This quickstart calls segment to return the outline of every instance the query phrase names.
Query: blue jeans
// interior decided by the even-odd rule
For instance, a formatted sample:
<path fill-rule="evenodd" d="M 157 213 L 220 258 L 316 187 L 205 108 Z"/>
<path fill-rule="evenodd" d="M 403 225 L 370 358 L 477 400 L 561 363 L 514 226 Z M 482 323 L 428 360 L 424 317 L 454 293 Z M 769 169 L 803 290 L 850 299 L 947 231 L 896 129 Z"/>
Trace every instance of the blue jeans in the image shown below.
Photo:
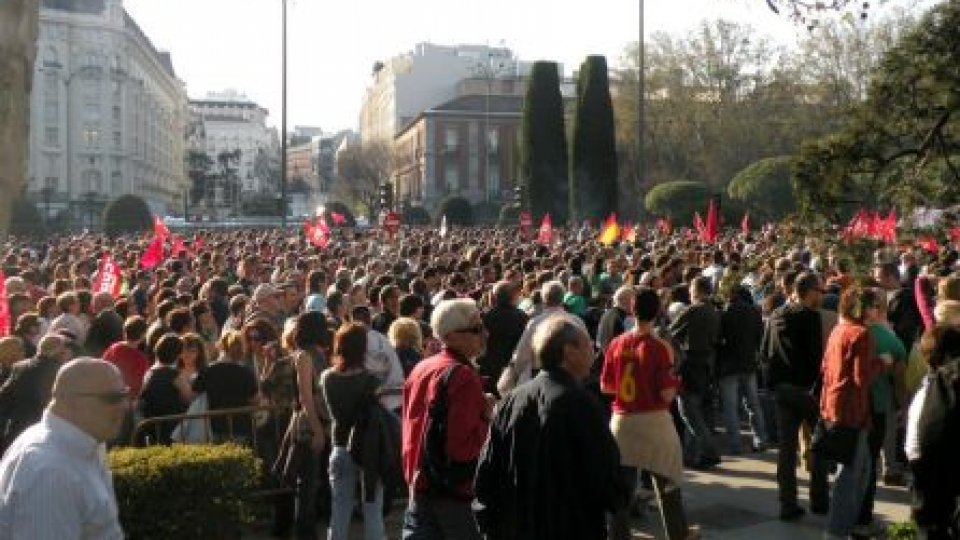
<path fill-rule="evenodd" d="M 348 540 L 352 513 L 356 500 L 357 486 L 360 474 L 360 470 L 345 447 L 334 446 L 330 459 L 330 467 L 329 471 L 332 495 L 332 508 L 328 540 Z M 373 502 L 362 501 L 362 511 L 364 522 L 364 540 L 382 540 L 386 537 L 382 511 L 383 499 L 383 489 L 381 484 L 376 487 L 376 495 Z"/>
<path fill-rule="evenodd" d="M 753 446 L 760 446 L 767 443 L 767 436 L 765 423 L 759 401 L 756 378 L 755 373 L 742 373 L 724 376 L 719 379 L 719 385 L 723 417 L 727 440 L 728 450 L 735 454 L 741 452 L 740 427 L 740 417 L 739 412 L 741 402 L 746 406 L 753 434 Z"/>
<path fill-rule="evenodd" d="M 831 534 L 846 537 L 855 526 L 858 519 L 867 489 L 868 481 L 870 477 L 869 470 L 871 463 L 868 446 L 867 430 L 863 429 L 858 435 L 853 460 L 849 465 L 838 464 L 839 472 L 836 478 L 830 498 L 831 502 L 827 519 L 827 532 Z"/>

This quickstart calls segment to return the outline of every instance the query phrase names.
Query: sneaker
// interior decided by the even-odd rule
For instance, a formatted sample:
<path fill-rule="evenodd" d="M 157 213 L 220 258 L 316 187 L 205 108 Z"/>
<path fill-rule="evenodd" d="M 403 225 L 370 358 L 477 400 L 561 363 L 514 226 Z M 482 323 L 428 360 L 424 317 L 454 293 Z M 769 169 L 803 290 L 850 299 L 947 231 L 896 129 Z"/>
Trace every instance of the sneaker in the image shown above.
<path fill-rule="evenodd" d="M 794 521 L 800 519 L 806 512 L 799 506 L 789 506 L 787 507 L 782 507 L 780 511 L 779 518 L 782 521 Z"/>

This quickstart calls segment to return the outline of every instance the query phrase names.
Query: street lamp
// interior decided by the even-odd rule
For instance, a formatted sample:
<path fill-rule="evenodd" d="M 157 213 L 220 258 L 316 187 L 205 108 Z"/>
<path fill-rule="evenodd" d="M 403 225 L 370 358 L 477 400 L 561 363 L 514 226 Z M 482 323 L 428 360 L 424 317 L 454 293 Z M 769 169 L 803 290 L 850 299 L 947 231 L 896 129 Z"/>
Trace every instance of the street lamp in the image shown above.
<path fill-rule="evenodd" d="M 485 193 L 485 201 L 490 202 L 490 153 L 489 149 L 490 143 L 490 130 L 489 126 L 490 108 L 490 101 L 492 90 L 492 82 L 506 71 L 507 66 L 501 57 L 495 63 L 492 52 L 488 47 L 486 52 L 487 56 L 486 62 L 478 62 L 474 68 L 474 73 L 486 80 L 485 110 L 484 117 L 484 127 L 482 136 L 483 142 L 482 146 L 483 150 L 483 168 L 485 175 L 484 189 Z"/>
<path fill-rule="evenodd" d="M 40 191 L 41 196 L 43 200 L 45 210 L 43 223 L 48 229 L 50 217 L 50 200 L 53 192 L 55 188 L 48 180 L 44 186 Z"/>
<path fill-rule="evenodd" d="M 281 113 L 281 139 L 280 188 L 281 222 L 281 228 L 286 229 L 287 214 L 285 206 L 285 202 L 287 197 L 286 189 L 287 157 L 287 4 L 287 0 L 281 0 L 282 4 L 282 90 Z"/>
<path fill-rule="evenodd" d="M 88 214 L 88 229 L 93 230 L 94 220 L 93 213 L 94 215 L 94 203 L 97 196 L 97 193 L 93 191 L 88 191 L 84 196 L 85 201 Z"/>
<path fill-rule="evenodd" d="M 638 54 L 639 58 L 638 65 L 638 124 L 637 143 L 638 147 L 637 152 L 639 194 L 643 194 L 645 170 L 644 141 L 645 113 L 645 60 L 644 25 L 644 15 L 645 7 L 644 0 L 639 0 L 639 31 Z"/>

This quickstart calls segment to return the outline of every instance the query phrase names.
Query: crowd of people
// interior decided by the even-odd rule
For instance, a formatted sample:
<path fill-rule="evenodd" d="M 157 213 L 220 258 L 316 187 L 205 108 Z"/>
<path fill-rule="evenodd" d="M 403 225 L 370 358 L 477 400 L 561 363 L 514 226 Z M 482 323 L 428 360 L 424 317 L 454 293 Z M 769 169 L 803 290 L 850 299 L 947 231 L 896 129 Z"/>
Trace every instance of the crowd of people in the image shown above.
<path fill-rule="evenodd" d="M 346 539 L 354 512 L 362 513 L 365 539 L 385 539 L 384 516 L 396 498 L 404 498 L 403 539 L 630 539 L 631 518 L 649 493 L 658 501 L 664 534 L 669 539 L 699 538 L 700 528 L 688 523 L 682 493 L 683 469 L 717 469 L 725 457 L 776 448 L 780 520 L 798 520 L 808 511 L 827 515 L 827 538 L 876 537 L 880 528 L 873 512 L 877 483 L 912 486 L 914 519 L 929 538 L 957 538 L 960 533 L 955 460 L 960 369 L 960 279 L 957 251 L 878 245 L 868 261 L 856 260 L 847 244 L 829 235 L 773 227 L 750 234 L 728 234 L 709 246 L 683 233 L 642 232 L 634 242 L 598 243 L 588 232 L 556 230 L 548 246 L 506 229 L 405 230 L 392 237 L 376 230 L 337 229 L 331 244 L 319 249 L 301 235 L 277 230 L 205 231 L 153 269 L 139 267 L 148 239 L 84 235 L 8 241 L 1 252 L 10 327 L 0 349 L 0 538 L 105 538 L 123 534 L 100 513 L 79 510 L 43 530 L 26 508 L 57 487 L 38 480 L 37 445 L 60 444 L 92 471 L 77 482 L 96 481 L 93 495 L 60 491 L 88 508 L 112 489 L 103 465 L 82 450 L 104 446 L 234 441 L 255 446 L 275 481 L 291 489 L 275 498 L 273 532 L 278 537 L 314 538 L 321 523 L 332 540 Z M 120 294 L 93 291 L 101 257 L 108 252 L 124 270 Z M 202 422 L 173 420 L 137 425 L 154 417 L 239 409 L 243 412 Z M 810 473 L 809 506 L 799 504 L 797 467 Z M 116 504 L 98 507 L 116 519 Z M 100 537 L 71 532 L 102 530 Z"/>

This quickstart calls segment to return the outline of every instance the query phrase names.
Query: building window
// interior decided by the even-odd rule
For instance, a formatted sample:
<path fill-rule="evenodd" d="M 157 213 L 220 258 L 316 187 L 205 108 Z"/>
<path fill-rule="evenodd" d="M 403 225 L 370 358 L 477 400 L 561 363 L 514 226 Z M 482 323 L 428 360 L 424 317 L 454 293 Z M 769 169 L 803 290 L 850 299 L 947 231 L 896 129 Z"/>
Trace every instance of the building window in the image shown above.
<path fill-rule="evenodd" d="M 55 98 L 53 99 L 47 99 L 44 103 L 44 117 L 45 121 L 52 123 L 57 123 L 59 119 L 59 107 L 58 102 Z"/>
<path fill-rule="evenodd" d="M 98 127 L 94 126 L 88 126 L 84 131 L 83 135 L 85 143 L 88 148 L 98 148 L 100 144 L 100 131 Z"/>
<path fill-rule="evenodd" d="M 444 178 L 448 193 L 459 193 L 460 188 L 459 175 L 459 169 L 458 171 L 459 163 L 455 160 L 446 160 L 444 174 Z"/>
<path fill-rule="evenodd" d="M 114 105 L 112 108 L 112 118 L 115 123 L 119 123 L 121 120 L 121 107 L 118 105 Z"/>
<path fill-rule="evenodd" d="M 457 127 L 447 127 L 445 135 L 445 150 L 448 152 L 455 152 L 457 148 L 458 144 L 458 137 L 459 133 Z"/>
<path fill-rule="evenodd" d="M 100 116 L 100 105 L 97 103 L 87 103 L 84 108 L 84 116 L 85 120 L 90 121 L 95 121 L 99 120 Z"/>
<path fill-rule="evenodd" d="M 92 170 L 84 171 L 83 178 L 83 183 L 84 191 L 91 192 L 95 192 L 99 193 L 103 190 L 102 181 L 102 176 L 99 171 Z"/>
<path fill-rule="evenodd" d="M 59 130 L 58 126 L 47 126 L 44 130 L 44 144 L 49 147 L 59 147 Z"/>
<path fill-rule="evenodd" d="M 119 131 L 114 131 L 113 134 L 113 146 L 115 149 L 119 149 L 122 147 L 121 140 L 121 132 Z"/>
<path fill-rule="evenodd" d="M 122 184 L 122 174 L 118 171 L 114 171 L 111 176 L 111 188 L 112 194 L 118 194 L 123 191 Z"/>
<path fill-rule="evenodd" d="M 59 93 L 59 76 L 55 73 L 48 73 L 45 77 L 46 95 L 50 98 L 56 99 Z"/>
<path fill-rule="evenodd" d="M 488 150 L 489 154 L 495 154 L 498 152 L 499 144 L 499 131 L 495 128 L 490 128 L 488 132 L 487 137 Z"/>
<path fill-rule="evenodd" d="M 59 190 L 59 181 L 58 177 L 54 176 L 47 176 L 44 181 L 44 188 L 50 189 L 51 191 L 55 191 Z"/>
<path fill-rule="evenodd" d="M 490 162 L 488 168 L 488 176 L 487 193 L 492 197 L 499 197 L 500 193 L 500 177 L 499 162 Z"/>

